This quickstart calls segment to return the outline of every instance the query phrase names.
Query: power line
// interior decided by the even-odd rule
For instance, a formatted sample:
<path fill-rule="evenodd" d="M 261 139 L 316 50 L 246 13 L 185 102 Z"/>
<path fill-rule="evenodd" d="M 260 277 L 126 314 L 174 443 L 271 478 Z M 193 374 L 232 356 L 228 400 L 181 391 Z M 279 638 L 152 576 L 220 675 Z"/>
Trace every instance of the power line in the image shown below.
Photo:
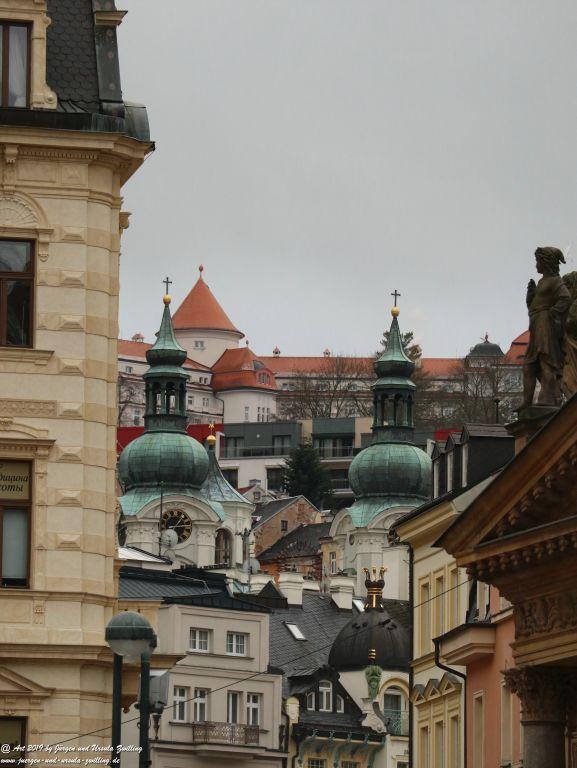
<path fill-rule="evenodd" d="M 471 582 L 467 580 L 450 587 L 420 603 L 413 605 L 412 610 L 414 610 Z M 111 729 L 111 724 L 100 729 L 78 735 L 69 739 L 64 740 L 48 746 L 53 747 L 106 731 Z M 333 645 L 334 639 L 331 642 L 285 662 L 285 665 L 289 665 L 295 662 L 317 653 Z M 235 684 L 244 683 L 268 672 L 259 671 L 239 680 L 234 680 Z M 207 698 L 212 694 L 228 688 L 230 683 L 207 691 Z M 123 726 L 139 720 L 139 716 L 121 722 Z M 181 703 L 188 703 L 196 701 L 198 697 L 194 696 L 192 698 L 180 700 Z M 357 636 L 362 632 L 368 631 L 369 627 L 353 634 Z"/>

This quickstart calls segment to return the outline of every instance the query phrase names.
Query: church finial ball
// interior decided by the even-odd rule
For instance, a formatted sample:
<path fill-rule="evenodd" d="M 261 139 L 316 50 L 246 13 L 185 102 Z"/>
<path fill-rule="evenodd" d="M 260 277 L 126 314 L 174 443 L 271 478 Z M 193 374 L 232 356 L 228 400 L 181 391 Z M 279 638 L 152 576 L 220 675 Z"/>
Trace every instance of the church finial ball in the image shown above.
<path fill-rule="evenodd" d="M 212 446 L 216 443 L 217 439 L 215 435 L 213 434 L 209 434 L 206 439 L 207 443 Z"/>
<path fill-rule="evenodd" d="M 398 317 L 400 313 L 400 311 L 399 307 L 393 307 L 391 310 L 391 315 L 394 317 Z"/>
<path fill-rule="evenodd" d="M 171 296 L 167 294 L 163 296 L 163 303 L 168 306 L 171 302 Z"/>
<path fill-rule="evenodd" d="M 204 270 L 204 266 L 201 264 L 200 266 L 199 264 L 198 270 L 199 268 L 199 272 L 202 276 L 202 274 Z"/>

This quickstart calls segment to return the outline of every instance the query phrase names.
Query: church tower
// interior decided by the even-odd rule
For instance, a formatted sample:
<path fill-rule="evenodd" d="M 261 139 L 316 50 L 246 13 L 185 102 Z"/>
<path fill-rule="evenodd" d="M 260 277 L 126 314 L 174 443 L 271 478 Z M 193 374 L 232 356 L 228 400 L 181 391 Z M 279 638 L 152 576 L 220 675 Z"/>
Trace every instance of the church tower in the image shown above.
<path fill-rule="evenodd" d="M 242 540 L 234 535 L 250 525 L 252 505 L 226 483 L 214 454 L 213 437 L 209 438 L 210 456 L 202 445 L 186 433 L 186 382 L 188 377 L 182 366 L 187 354 L 176 340 L 170 312 L 170 297 L 165 295 L 163 316 L 156 343 L 145 353 L 151 368 L 144 374 L 146 408 L 144 433 L 125 447 L 119 461 L 119 477 L 124 493 L 119 500 L 121 508 L 121 527 L 125 544 L 156 554 L 168 554 L 180 563 L 207 566 L 233 567 L 243 565 Z M 174 533 L 170 536 L 162 535 L 169 530 Z"/>
<path fill-rule="evenodd" d="M 363 585 L 361 575 L 363 568 L 386 567 L 389 571 L 387 582 L 388 597 L 406 599 L 408 592 L 408 576 L 405 550 L 388 546 L 387 531 L 401 514 L 419 506 L 430 497 L 431 467 L 430 457 L 414 443 L 414 407 L 416 386 L 410 378 L 415 367 L 404 351 L 398 320 L 399 309 L 396 305 L 392 310 L 393 317 L 385 350 L 374 364 L 377 379 L 372 386 L 374 415 L 372 428 L 373 436 L 372 443 L 355 457 L 349 469 L 349 481 L 355 495 L 355 502 L 336 516 L 331 529 L 331 535 L 340 546 L 341 570 L 357 574 L 356 593 L 362 594 Z"/>

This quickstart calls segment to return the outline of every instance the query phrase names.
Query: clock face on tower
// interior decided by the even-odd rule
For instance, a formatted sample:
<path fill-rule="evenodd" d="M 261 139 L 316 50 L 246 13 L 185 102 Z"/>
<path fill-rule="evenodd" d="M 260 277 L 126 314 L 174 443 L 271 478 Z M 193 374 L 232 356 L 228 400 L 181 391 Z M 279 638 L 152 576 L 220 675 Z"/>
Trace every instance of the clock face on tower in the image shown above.
<path fill-rule="evenodd" d="M 164 510 L 162 516 L 162 521 L 161 526 L 163 531 L 170 529 L 174 530 L 177 534 L 179 543 L 186 541 L 190 537 L 192 530 L 192 522 L 188 515 L 182 510 L 176 509 Z"/>

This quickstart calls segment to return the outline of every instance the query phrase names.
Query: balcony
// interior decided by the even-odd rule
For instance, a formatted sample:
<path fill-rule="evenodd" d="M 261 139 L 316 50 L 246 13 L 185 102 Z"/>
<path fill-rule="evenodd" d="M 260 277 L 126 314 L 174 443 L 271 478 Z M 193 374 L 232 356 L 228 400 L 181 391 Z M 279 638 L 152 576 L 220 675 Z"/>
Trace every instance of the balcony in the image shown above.
<path fill-rule="evenodd" d="M 408 736 L 409 730 L 409 717 L 408 712 L 395 709 L 383 709 L 383 715 L 385 719 L 388 733 L 395 736 Z"/>
<path fill-rule="evenodd" d="M 330 482 L 332 490 L 336 492 L 352 492 L 348 478 L 331 478 Z"/>
<path fill-rule="evenodd" d="M 192 723 L 192 743 L 196 745 L 203 744 L 249 745 L 259 745 L 260 731 L 258 726 L 235 724 L 216 722 Z"/>
<path fill-rule="evenodd" d="M 441 637 L 440 654 L 444 662 L 453 665 L 465 666 L 493 655 L 495 650 L 496 636 L 496 625 L 486 622 L 480 621 L 462 624 L 446 633 Z"/>
<path fill-rule="evenodd" d="M 283 457 L 288 457 L 292 449 L 291 446 L 261 446 L 255 447 L 232 446 L 224 448 L 221 452 L 221 459 L 251 458 L 268 457 L 274 456 Z"/>

